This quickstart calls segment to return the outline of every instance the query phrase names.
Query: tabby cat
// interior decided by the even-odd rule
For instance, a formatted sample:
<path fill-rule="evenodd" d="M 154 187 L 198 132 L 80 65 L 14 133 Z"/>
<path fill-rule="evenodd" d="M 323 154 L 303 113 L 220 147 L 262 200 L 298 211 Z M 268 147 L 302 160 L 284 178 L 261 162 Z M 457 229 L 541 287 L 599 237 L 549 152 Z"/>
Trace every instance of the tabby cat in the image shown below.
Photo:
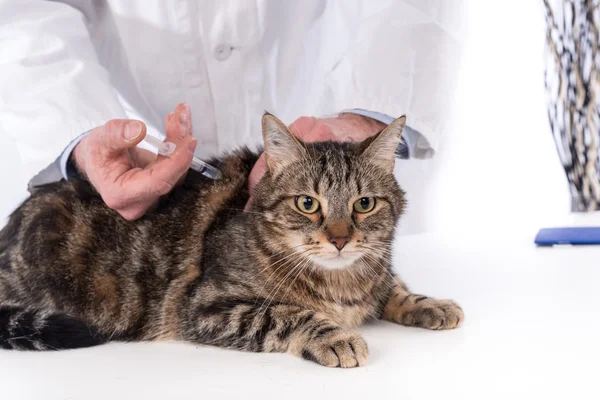
<path fill-rule="evenodd" d="M 405 125 L 405 116 L 398 119 L 377 135 L 361 143 L 301 143 L 280 120 L 266 113 L 262 122 L 269 171 L 256 187 L 255 198 L 249 212 L 242 212 L 248 198 L 247 177 L 258 156 L 245 149 L 211 162 L 222 170 L 223 178 L 214 182 L 191 170 L 182 184 L 161 200 L 157 208 L 138 220 L 129 222 L 108 207 L 84 178 L 47 185 L 24 202 L 11 216 L 7 225 L 0 233 L 0 346 L 5 349 L 52 350 L 92 346 L 111 341 L 177 340 L 256 352 L 286 352 L 329 367 L 354 367 L 364 365 L 368 356 L 367 345 L 355 328 L 377 317 L 403 325 L 435 329 L 455 329 L 463 319 L 462 309 L 453 302 L 412 294 L 391 269 L 391 250 L 394 228 L 405 207 L 404 195 L 393 175 L 395 152 Z"/>

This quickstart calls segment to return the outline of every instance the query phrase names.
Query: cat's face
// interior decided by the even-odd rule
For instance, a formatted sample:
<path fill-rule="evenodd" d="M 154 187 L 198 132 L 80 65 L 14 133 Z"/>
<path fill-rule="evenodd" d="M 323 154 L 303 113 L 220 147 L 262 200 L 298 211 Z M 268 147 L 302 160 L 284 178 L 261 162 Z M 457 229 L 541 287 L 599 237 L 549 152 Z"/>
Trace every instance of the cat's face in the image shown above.
<path fill-rule="evenodd" d="M 403 210 L 405 203 L 404 196 L 393 175 L 395 151 L 405 122 L 404 118 L 398 119 L 375 138 L 362 143 L 302 143 L 292 136 L 283 123 L 267 113 L 263 120 L 263 127 L 269 171 L 257 187 L 255 201 L 251 212 L 260 213 L 265 234 L 264 241 L 272 251 L 281 254 L 297 254 L 298 258 L 327 268 L 343 268 L 363 260 L 372 262 L 388 251 L 395 225 Z"/>

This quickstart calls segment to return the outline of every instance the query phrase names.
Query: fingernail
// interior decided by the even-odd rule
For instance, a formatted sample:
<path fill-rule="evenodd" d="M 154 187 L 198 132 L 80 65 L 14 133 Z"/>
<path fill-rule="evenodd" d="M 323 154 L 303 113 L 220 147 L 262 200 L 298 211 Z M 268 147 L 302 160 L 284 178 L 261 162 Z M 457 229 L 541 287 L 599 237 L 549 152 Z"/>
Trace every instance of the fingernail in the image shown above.
<path fill-rule="evenodd" d="M 125 127 L 124 132 L 124 136 L 125 140 L 130 141 L 131 141 L 137 138 L 141 133 L 142 127 L 140 123 L 136 121 L 128 123 Z"/>
<path fill-rule="evenodd" d="M 181 125 L 187 125 L 189 118 L 188 106 L 184 103 L 181 103 L 178 107 L 180 111 L 179 112 L 179 121 Z"/>
<path fill-rule="evenodd" d="M 187 125 L 187 123 L 188 117 L 186 112 L 185 111 L 181 111 L 179 117 L 179 121 L 181 125 Z"/>
<path fill-rule="evenodd" d="M 195 138 L 191 140 L 188 145 L 188 150 L 193 154 L 197 145 L 197 141 Z"/>

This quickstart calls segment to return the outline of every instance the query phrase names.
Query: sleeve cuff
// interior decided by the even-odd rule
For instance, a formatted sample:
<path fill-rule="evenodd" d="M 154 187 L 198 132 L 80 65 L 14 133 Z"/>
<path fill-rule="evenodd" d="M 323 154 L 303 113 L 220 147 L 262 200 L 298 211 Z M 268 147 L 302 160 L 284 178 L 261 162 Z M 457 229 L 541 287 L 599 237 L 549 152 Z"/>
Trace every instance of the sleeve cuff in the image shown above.
<path fill-rule="evenodd" d="M 73 176 L 76 172 L 75 168 L 71 165 L 70 156 L 76 145 L 86 136 L 91 132 L 91 130 L 82 134 L 71 142 L 63 151 L 59 157 L 31 179 L 28 184 L 28 191 L 33 194 L 39 187 L 66 179 Z"/>
<path fill-rule="evenodd" d="M 62 177 L 65 179 L 67 179 L 74 174 L 73 168 L 69 168 L 70 161 L 70 157 L 72 152 L 78 143 L 85 137 L 91 133 L 91 129 L 90 131 L 85 132 L 76 138 L 66 147 L 62 153 L 59 158 L 59 165 Z"/>

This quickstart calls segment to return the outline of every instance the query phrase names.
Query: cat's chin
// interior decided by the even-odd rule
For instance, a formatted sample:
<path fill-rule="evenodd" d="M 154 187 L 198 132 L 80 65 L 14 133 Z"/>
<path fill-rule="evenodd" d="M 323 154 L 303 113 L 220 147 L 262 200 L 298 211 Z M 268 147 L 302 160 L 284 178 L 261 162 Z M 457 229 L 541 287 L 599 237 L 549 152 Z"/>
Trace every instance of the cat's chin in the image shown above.
<path fill-rule="evenodd" d="M 337 254 L 337 255 L 322 257 L 314 257 L 313 260 L 314 263 L 326 269 L 342 269 L 350 266 L 361 257 L 357 255 L 351 255 Z"/>

